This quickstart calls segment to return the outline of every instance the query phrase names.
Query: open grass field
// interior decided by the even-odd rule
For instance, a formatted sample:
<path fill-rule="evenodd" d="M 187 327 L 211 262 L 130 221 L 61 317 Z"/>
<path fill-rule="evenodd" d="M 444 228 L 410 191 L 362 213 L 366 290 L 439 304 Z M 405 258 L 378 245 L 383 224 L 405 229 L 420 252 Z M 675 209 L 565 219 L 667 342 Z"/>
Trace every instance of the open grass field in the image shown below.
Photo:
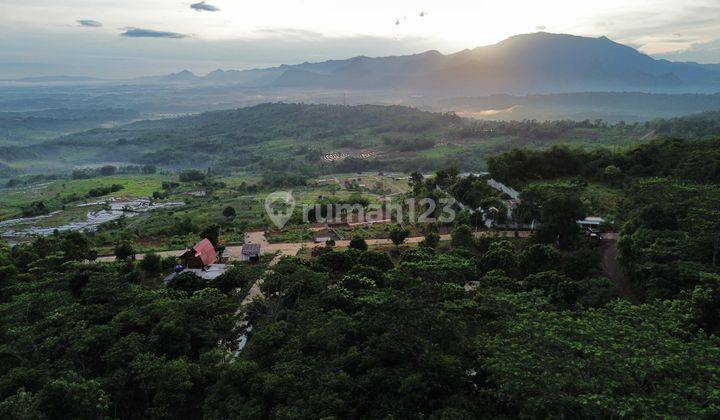
<path fill-rule="evenodd" d="M 20 215 L 23 208 L 28 206 L 35 202 L 43 202 L 52 209 L 56 210 L 62 207 L 63 201 L 75 202 L 104 200 L 112 198 L 121 199 L 131 199 L 151 196 L 153 192 L 160 189 L 163 180 L 168 180 L 166 175 L 120 175 L 87 179 L 61 179 L 38 184 L 13 188 L 0 189 L 0 220 Z M 85 198 L 86 193 L 95 188 L 108 187 L 115 184 L 124 186 L 122 190 L 114 192 L 102 197 L 92 198 Z"/>
<path fill-rule="evenodd" d="M 25 219 L 19 224 L 0 226 L 0 235 L 4 231 L 15 232 L 30 228 L 29 232 L 65 227 L 69 224 L 83 225 L 91 214 L 107 210 L 109 201 L 116 206 L 138 199 L 150 200 L 151 205 L 161 208 L 145 212 L 131 212 L 98 225 L 99 229 L 91 234 L 98 249 L 104 253 L 111 253 L 115 243 L 125 237 L 132 237 L 138 252 L 158 251 L 183 248 L 194 244 L 203 230 L 209 226 L 220 226 L 220 241 L 226 244 L 242 244 L 244 232 L 251 230 L 271 230 L 274 225 L 267 215 L 264 205 L 266 195 L 278 189 L 292 191 L 296 206 L 296 214 L 287 230 L 269 234 L 271 242 L 296 242 L 314 239 L 313 233 L 301 224 L 303 205 L 312 205 L 322 200 L 353 200 L 360 197 L 370 203 L 379 204 L 386 199 L 393 199 L 408 190 L 408 175 L 399 173 L 381 175 L 377 172 L 355 173 L 343 173 L 309 179 L 307 185 L 283 188 L 263 187 L 261 176 L 238 172 L 213 177 L 211 182 L 180 182 L 177 173 L 159 173 L 151 175 L 119 175 L 82 179 L 62 179 L 0 190 L 0 221 L 21 217 L 24 210 L 39 202 L 44 204 L 46 211 L 35 218 Z M 122 190 L 93 198 L 87 197 L 89 190 L 122 184 Z M 234 209 L 234 218 L 223 214 L 228 207 Z M 363 236 L 377 236 L 378 232 L 359 232 Z M 153 193 L 162 193 L 162 198 L 153 198 Z M 167 183 L 174 184 L 170 189 L 162 187 Z"/>
<path fill-rule="evenodd" d="M 374 171 L 359 173 L 338 173 L 308 179 L 307 185 L 282 188 L 264 187 L 260 176 L 243 172 L 215 176 L 209 184 L 201 182 L 179 182 L 177 173 L 159 173 L 151 175 L 119 175 L 86 179 L 63 179 L 17 188 L 0 190 L 0 220 L 18 217 L 26 207 L 36 202 L 45 202 L 52 213 L 33 222 L 35 227 L 48 228 L 73 223 L 81 223 L 89 214 L 103 209 L 107 200 L 120 201 L 153 197 L 154 192 L 163 192 L 163 198 L 151 200 L 153 204 L 169 206 L 147 212 L 133 213 L 120 219 L 107 222 L 92 234 L 96 247 L 104 253 L 111 253 L 115 243 L 125 237 L 132 238 L 138 252 L 158 251 L 180 249 L 193 245 L 208 226 L 220 226 L 220 242 L 230 245 L 242 244 L 245 231 L 258 230 L 268 231 L 267 238 L 272 243 L 313 241 L 316 237 L 325 235 L 302 223 L 302 208 L 324 200 L 337 201 L 362 199 L 371 204 L 380 204 L 387 200 L 400 200 L 410 188 L 407 173 L 382 173 Z M 590 183 L 581 189 L 580 194 L 590 214 L 612 219 L 622 191 L 597 183 Z M 265 210 L 265 196 L 276 190 L 291 191 L 296 204 L 294 216 L 283 230 L 276 230 Z M 387 224 L 365 227 L 336 227 L 332 234 L 339 239 L 350 239 L 354 236 L 369 238 L 387 238 L 389 234 Z M 123 189 L 98 198 L 85 198 L 92 188 L 107 187 L 114 184 L 122 185 Z M 535 182 L 534 185 L 576 187 L 571 179 L 562 179 L 551 182 Z M 230 207 L 236 215 L 228 217 L 223 213 Z M 163 189 L 163 183 L 176 183 L 172 189 Z M 423 235 L 421 231 L 413 231 L 413 235 Z"/>

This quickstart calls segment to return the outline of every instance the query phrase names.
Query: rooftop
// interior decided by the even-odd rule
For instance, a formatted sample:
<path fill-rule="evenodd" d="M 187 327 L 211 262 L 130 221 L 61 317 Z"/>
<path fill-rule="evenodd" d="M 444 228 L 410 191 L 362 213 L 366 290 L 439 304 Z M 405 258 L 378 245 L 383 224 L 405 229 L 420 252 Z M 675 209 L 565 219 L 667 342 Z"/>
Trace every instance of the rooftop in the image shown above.
<path fill-rule="evenodd" d="M 166 284 L 170 282 L 173 278 L 179 274 L 186 273 L 190 272 L 203 279 L 208 281 L 213 280 L 223 274 L 227 271 L 227 266 L 224 264 L 213 264 L 203 269 L 185 269 L 178 273 L 172 273 L 163 280 Z"/>
<path fill-rule="evenodd" d="M 241 253 L 244 255 L 259 255 L 261 250 L 261 245 L 259 244 L 254 243 L 250 243 L 248 244 L 244 244 L 242 248 Z"/>

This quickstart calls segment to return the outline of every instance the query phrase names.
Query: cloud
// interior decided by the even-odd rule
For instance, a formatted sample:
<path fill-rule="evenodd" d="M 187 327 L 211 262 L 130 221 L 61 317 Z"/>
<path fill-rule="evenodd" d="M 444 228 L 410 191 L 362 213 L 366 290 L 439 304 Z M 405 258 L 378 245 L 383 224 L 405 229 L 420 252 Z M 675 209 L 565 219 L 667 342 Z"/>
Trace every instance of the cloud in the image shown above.
<path fill-rule="evenodd" d="M 203 11 L 214 12 L 220 11 L 220 9 L 214 5 L 208 4 L 204 1 L 202 1 L 198 3 L 191 4 L 190 7 L 191 8 L 199 12 Z"/>
<path fill-rule="evenodd" d="M 712 41 L 701 43 L 694 43 L 687 48 L 682 50 L 661 54 L 655 54 L 654 57 L 658 58 L 662 58 L 674 61 L 694 61 L 702 63 L 720 63 L 720 39 L 716 39 Z"/>
<path fill-rule="evenodd" d="M 679 43 L 683 44 L 694 43 L 696 40 L 693 38 L 678 37 L 680 38 L 668 38 L 660 39 L 659 42 L 666 43 Z"/>
<path fill-rule="evenodd" d="M 125 28 L 124 32 L 120 34 L 122 37 L 137 38 L 162 38 L 177 39 L 186 38 L 187 35 L 179 33 L 163 31 L 158 31 L 149 29 L 135 28 Z"/>
<path fill-rule="evenodd" d="M 77 20 L 77 22 L 80 26 L 94 28 L 98 28 L 104 26 L 101 22 L 93 20 L 87 20 L 83 19 L 85 20 Z"/>
<path fill-rule="evenodd" d="M 658 0 L 658 7 L 651 10 L 629 9 L 620 11 L 613 9 L 604 13 L 599 13 L 594 16 L 594 21 L 587 24 L 595 28 L 592 33 L 599 35 L 607 35 L 615 41 L 638 48 L 643 52 L 654 57 L 670 58 L 676 51 L 678 58 L 682 56 L 700 58 L 702 52 L 698 49 L 693 48 L 693 44 L 708 43 L 717 38 L 720 31 L 720 5 L 717 1 L 691 0 L 683 4 L 667 1 L 663 5 Z M 713 56 L 705 58 L 701 61 L 716 60 L 717 55 L 713 51 L 703 48 Z M 694 49 L 690 53 L 685 53 L 687 49 Z"/>
<path fill-rule="evenodd" d="M 321 33 L 304 29 L 288 28 L 262 28 L 253 31 L 253 34 L 263 38 L 282 38 L 295 40 L 300 39 L 320 39 L 326 37 Z"/>
<path fill-rule="evenodd" d="M 268 26 L 255 31 L 251 30 L 241 36 L 227 39 L 206 39 L 187 30 L 172 26 L 137 25 L 113 26 L 110 32 L 99 29 L 57 31 L 46 28 L 33 32 L 12 32 L 2 39 L 3 45 L 12 45 L 7 54 L 0 57 L 0 62 L 34 62 L 42 65 L 35 66 L 4 68 L 0 63 L 0 78 L 15 78 L 63 74 L 124 79 L 143 76 L 172 73 L 186 68 L 197 74 L 203 74 L 218 68 L 231 69 L 263 68 L 287 64 L 324 61 L 330 59 L 345 59 L 361 55 L 382 56 L 401 55 L 436 49 L 446 52 L 455 52 L 455 44 L 430 38 L 409 36 L 393 37 L 359 35 L 351 36 L 325 34 L 286 26 Z M 188 35 L 185 39 L 139 38 L 126 37 L 119 34 L 138 28 L 178 32 Z M 105 28 L 110 28 L 110 22 L 103 21 Z M 96 36 L 88 37 L 88 31 L 92 31 Z"/>

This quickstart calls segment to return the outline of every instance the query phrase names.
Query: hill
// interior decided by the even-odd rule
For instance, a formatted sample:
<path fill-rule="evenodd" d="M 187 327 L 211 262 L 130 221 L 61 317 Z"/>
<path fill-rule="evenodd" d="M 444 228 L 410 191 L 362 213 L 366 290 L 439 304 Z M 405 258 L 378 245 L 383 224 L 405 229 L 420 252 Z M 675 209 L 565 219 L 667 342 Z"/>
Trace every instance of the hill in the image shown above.
<path fill-rule="evenodd" d="M 467 171 L 484 170 L 486 156 L 520 147 L 543 149 L 562 144 L 584 149 L 625 147 L 649 141 L 656 137 L 669 136 L 692 139 L 713 138 L 717 132 L 717 112 L 672 119 L 661 119 L 643 123 L 625 123 L 609 124 L 600 120 L 504 121 L 480 121 L 462 118 L 453 113 L 429 112 L 410 107 L 370 105 L 354 106 L 307 104 L 267 103 L 251 107 L 211 112 L 183 117 L 138 121 L 130 124 L 88 130 L 26 145 L 8 145 L 0 150 L 0 161 L 24 173 L 46 173 L 100 165 L 153 165 L 166 168 L 212 168 L 216 170 L 241 170 L 256 173 L 298 173 L 311 174 L 381 170 L 388 171 L 429 171 L 439 167 L 454 166 Z"/>
<path fill-rule="evenodd" d="M 431 113 L 408 107 L 363 105 L 355 106 L 290 104 L 275 103 L 245 108 L 210 112 L 184 117 L 142 121 L 118 127 L 94 129 L 60 137 L 38 145 L 7 148 L 0 158 L 19 166 L 29 166 L 29 162 L 67 163 L 77 165 L 125 162 L 135 164 L 150 164 L 171 167 L 250 167 L 256 170 L 265 170 L 276 159 L 298 159 L 305 164 L 317 164 L 320 160 L 320 153 L 351 149 L 355 151 L 381 143 L 386 139 L 396 147 L 423 141 L 432 138 L 440 138 L 459 118 L 453 114 Z M 279 170 L 289 169 L 280 164 Z"/>
<path fill-rule="evenodd" d="M 0 145 L 26 145 L 62 135 L 103 125 L 112 125 L 129 122 L 140 117 L 139 113 L 133 110 L 117 108 L 89 109 L 76 109 L 58 108 L 56 109 L 45 109 L 36 111 L 14 112 L 0 112 Z"/>

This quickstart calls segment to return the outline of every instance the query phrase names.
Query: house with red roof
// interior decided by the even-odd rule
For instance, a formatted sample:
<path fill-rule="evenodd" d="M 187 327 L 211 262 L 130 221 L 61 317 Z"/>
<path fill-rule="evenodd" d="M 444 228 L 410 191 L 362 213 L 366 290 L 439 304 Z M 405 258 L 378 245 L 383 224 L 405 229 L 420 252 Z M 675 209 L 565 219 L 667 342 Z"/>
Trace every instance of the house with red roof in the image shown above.
<path fill-rule="evenodd" d="M 194 246 L 177 256 L 183 266 L 190 269 L 201 269 L 216 263 L 218 260 L 218 256 L 212 243 L 207 239 L 203 239 Z"/>

